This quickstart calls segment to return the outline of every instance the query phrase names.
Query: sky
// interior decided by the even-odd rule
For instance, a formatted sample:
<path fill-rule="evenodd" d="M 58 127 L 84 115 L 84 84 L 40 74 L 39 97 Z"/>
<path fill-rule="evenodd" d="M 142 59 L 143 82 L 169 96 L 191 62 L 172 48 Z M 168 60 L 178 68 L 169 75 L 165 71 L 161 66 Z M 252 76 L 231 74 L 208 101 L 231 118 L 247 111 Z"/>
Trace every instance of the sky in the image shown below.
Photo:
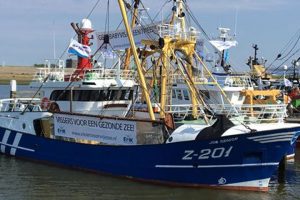
<path fill-rule="evenodd" d="M 0 65 L 26 65 L 30 66 L 34 64 L 43 63 L 45 59 L 49 59 L 54 58 L 54 51 L 56 57 L 68 58 L 68 55 L 63 53 L 68 46 L 70 40 L 75 34 L 70 25 L 71 22 L 79 22 L 89 14 L 98 0 L 90 0 L 88 1 L 76 0 L 0 0 Z M 252 44 L 258 44 L 259 48 L 259 57 L 264 57 L 270 63 L 297 32 L 300 27 L 300 11 L 300 0 L 187 0 L 188 4 L 193 13 L 207 34 L 211 37 L 218 35 L 217 27 L 229 27 L 232 31 L 232 35 L 236 29 L 236 39 L 238 42 L 238 46 L 231 49 L 230 54 L 231 63 L 238 69 L 246 69 L 245 64 L 249 56 L 253 54 Z M 105 29 L 105 23 L 107 7 L 107 0 L 100 0 L 90 16 L 94 29 L 100 31 Z M 161 9 L 164 13 L 168 13 L 172 6 L 171 2 L 166 4 L 164 0 L 144 0 L 143 3 L 145 7 L 149 8 L 149 13 L 153 18 Z M 109 12 L 110 30 L 114 30 L 121 21 L 121 17 L 118 5 L 116 0 L 109 0 Z M 299 58 L 300 54 L 295 54 L 295 58 Z M 291 65 L 290 61 L 287 61 L 287 66 Z"/>

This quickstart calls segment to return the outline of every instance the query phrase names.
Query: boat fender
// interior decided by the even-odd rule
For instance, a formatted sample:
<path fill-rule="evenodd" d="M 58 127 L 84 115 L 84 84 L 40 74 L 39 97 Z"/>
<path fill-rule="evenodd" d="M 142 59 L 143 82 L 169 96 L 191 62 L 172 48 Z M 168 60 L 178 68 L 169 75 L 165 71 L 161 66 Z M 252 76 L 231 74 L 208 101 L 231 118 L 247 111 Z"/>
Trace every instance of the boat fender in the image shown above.
<path fill-rule="evenodd" d="M 41 109 L 46 110 L 49 108 L 51 102 L 50 101 L 47 97 L 43 97 L 41 101 L 41 105 L 40 103 Z"/>
<path fill-rule="evenodd" d="M 164 47 L 165 43 L 164 39 L 163 38 L 159 38 L 158 45 L 159 43 L 159 48 L 163 49 L 162 48 Z"/>

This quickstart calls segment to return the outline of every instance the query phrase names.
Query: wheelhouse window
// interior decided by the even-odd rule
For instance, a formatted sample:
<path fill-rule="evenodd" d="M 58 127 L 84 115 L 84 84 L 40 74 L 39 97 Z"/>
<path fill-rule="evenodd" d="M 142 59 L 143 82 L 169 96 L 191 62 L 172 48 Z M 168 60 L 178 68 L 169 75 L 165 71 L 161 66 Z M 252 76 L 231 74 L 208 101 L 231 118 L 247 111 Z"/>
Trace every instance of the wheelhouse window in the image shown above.
<path fill-rule="evenodd" d="M 50 96 L 50 100 L 59 101 L 63 101 L 70 100 L 70 91 L 68 90 L 56 90 L 52 92 Z"/>
<path fill-rule="evenodd" d="M 172 98 L 175 99 L 176 97 L 176 92 L 173 88 L 172 90 Z"/>
<path fill-rule="evenodd" d="M 90 101 L 91 90 L 80 90 L 80 96 L 79 101 Z"/>
<path fill-rule="evenodd" d="M 189 94 L 187 90 L 185 88 L 183 91 L 183 95 L 185 100 L 191 100 L 189 98 Z"/>
<path fill-rule="evenodd" d="M 134 89 L 130 88 L 124 88 L 120 89 L 116 89 L 112 90 L 108 89 L 104 90 L 73 90 L 72 93 L 73 97 L 73 101 L 109 101 L 128 100 L 132 100 L 133 98 L 134 93 Z M 70 101 L 70 90 L 55 90 L 51 93 L 50 97 L 50 100 L 57 101 Z"/>
<path fill-rule="evenodd" d="M 182 95 L 181 90 L 177 89 L 176 91 L 177 95 L 177 99 L 182 100 L 183 99 Z"/>
<path fill-rule="evenodd" d="M 210 96 L 208 91 L 203 90 L 199 90 L 199 92 L 203 98 L 208 99 L 210 99 Z"/>

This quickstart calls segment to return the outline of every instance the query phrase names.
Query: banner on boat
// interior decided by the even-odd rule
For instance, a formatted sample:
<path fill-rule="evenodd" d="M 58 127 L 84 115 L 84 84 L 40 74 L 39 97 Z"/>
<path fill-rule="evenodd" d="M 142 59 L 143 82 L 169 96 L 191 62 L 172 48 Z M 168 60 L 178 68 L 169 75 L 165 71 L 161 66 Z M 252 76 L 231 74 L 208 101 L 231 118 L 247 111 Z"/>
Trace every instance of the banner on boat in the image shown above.
<path fill-rule="evenodd" d="M 68 48 L 68 53 L 76 55 L 83 58 L 88 58 L 90 56 L 91 52 L 91 50 L 89 46 L 85 45 L 84 45 L 73 39 L 72 38 Z"/>
<path fill-rule="evenodd" d="M 58 114 L 54 114 L 54 132 L 55 136 L 59 136 L 77 139 L 82 139 L 87 140 L 98 141 L 106 144 L 125 145 L 132 145 L 137 144 L 136 129 L 136 122 L 132 121 L 120 120 L 106 119 L 102 119 L 94 117 L 87 117 L 70 115 Z"/>
<path fill-rule="evenodd" d="M 130 47 L 130 43 L 129 43 L 127 34 L 126 30 L 116 30 L 118 31 L 113 31 L 108 33 L 106 32 L 97 32 L 95 33 L 97 38 L 98 50 L 102 45 L 103 47 L 105 35 L 109 35 L 109 43 L 108 47 L 112 48 L 114 50 L 123 50 Z M 158 39 L 158 26 L 159 22 L 150 25 L 144 26 L 139 26 L 132 29 L 132 31 L 136 46 L 142 46 L 141 41 L 144 39 Z"/>
<path fill-rule="evenodd" d="M 237 46 L 238 42 L 237 44 L 237 41 L 230 40 L 226 41 L 214 40 L 210 40 L 212 41 L 209 41 L 217 50 L 222 51 L 230 48 L 233 47 Z"/>

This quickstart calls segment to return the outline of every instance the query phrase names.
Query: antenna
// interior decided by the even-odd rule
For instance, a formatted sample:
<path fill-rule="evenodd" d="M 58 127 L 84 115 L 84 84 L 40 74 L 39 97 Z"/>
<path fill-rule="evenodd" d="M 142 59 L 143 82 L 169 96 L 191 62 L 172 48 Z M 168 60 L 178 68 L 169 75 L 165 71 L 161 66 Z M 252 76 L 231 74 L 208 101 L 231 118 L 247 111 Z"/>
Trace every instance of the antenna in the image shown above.
<path fill-rule="evenodd" d="M 234 29 L 234 38 L 237 34 L 237 23 L 238 13 L 238 9 L 236 6 L 235 12 L 235 16 Z"/>
<path fill-rule="evenodd" d="M 56 41 L 55 26 L 55 20 L 53 20 L 53 53 L 54 61 L 56 58 Z"/>

